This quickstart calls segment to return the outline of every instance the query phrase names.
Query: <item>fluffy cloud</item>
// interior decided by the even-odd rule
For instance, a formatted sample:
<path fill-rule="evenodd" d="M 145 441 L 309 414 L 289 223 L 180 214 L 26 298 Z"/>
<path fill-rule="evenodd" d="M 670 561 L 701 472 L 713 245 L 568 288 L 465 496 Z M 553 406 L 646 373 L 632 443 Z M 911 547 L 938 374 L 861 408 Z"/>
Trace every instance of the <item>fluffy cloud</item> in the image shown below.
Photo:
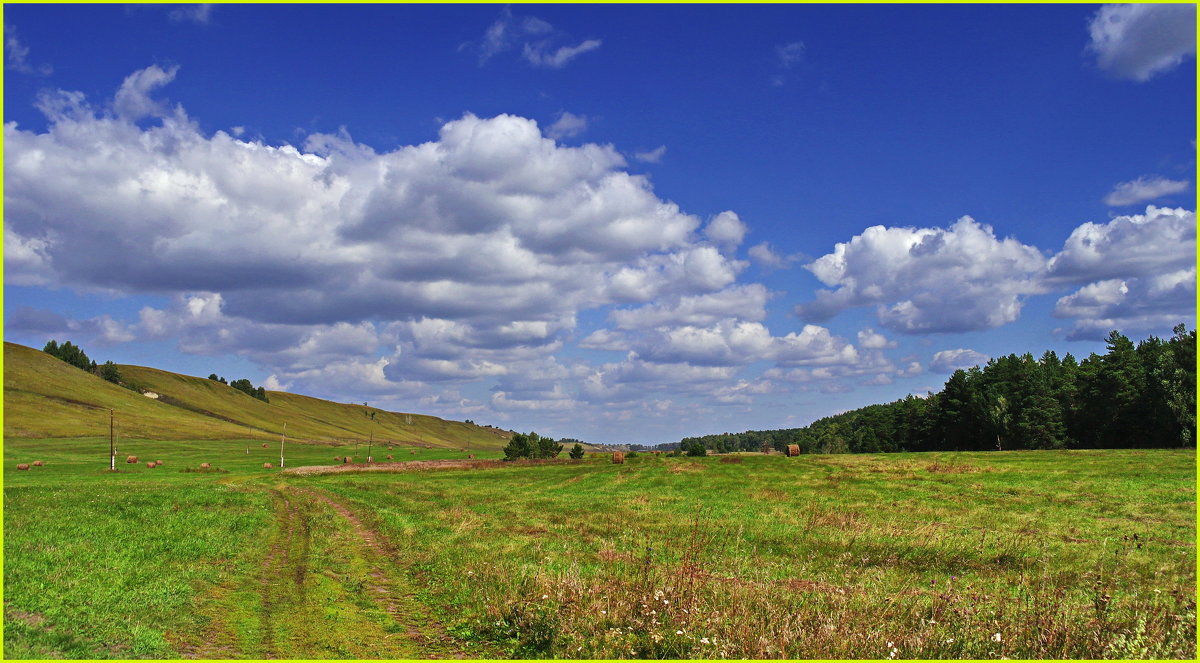
<path fill-rule="evenodd" d="M 1108 206 L 1124 206 L 1149 201 L 1168 195 L 1184 191 L 1189 188 L 1189 182 L 1185 180 L 1181 181 L 1171 180 L 1158 176 L 1143 176 L 1131 181 L 1118 183 L 1110 193 L 1103 200 Z"/>
<path fill-rule="evenodd" d="M 176 74 L 153 66 L 127 78 L 113 103 L 113 116 L 91 107 L 80 94 L 64 93 L 45 98 L 50 130 L 39 134 L 6 125 L 6 265 L 18 281 L 111 289 L 127 292 L 221 292 L 225 313 L 263 323 L 312 324 L 365 319 L 464 319 L 500 325 L 515 319 L 548 319 L 611 300 L 641 301 L 663 292 L 700 293 L 730 285 L 743 265 L 698 242 L 699 220 L 654 196 L 647 179 L 623 171 L 624 159 L 610 146 L 561 147 L 542 135 L 534 121 L 507 115 L 484 119 L 469 115 L 444 125 L 436 141 L 379 154 L 344 135 L 310 135 L 305 150 L 237 139 L 222 132 L 205 137 L 179 108 L 169 113 L 149 95 Z M 158 124 L 140 129 L 132 120 L 158 115 Z"/>
<path fill-rule="evenodd" d="M 731 211 L 724 211 L 711 219 L 704 230 L 704 235 L 715 244 L 726 249 L 732 249 L 740 245 L 748 229 L 740 219 L 737 214 Z"/>
<path fill-rule="evenodd" d="M 989 360 L 989 356 L 970 349 L 961 349 L 945 350 L 935 353 L 930 364 L 931 370 L 941 373 L 950 373 L 959 369 L 964 369 L 983 364 Z"/>
<path fill-rule="evenodd" d="M 1054 310 L 1054 316 L 1077 319 L 1066 336 L 1071 339 L 1102 339 L 1110 330 L 1117 329 L 1129 333 L 1169 328 L 1182 322 L 1191 326 L 1195 325 L 1196 270 L 1194 265 L 1187 268 L 1163 274 L 1125 279 L 1108 279 L 1089 284 L 1058 300 Z"/>
<path fill-rule="evenodd" d="M 56 338 L 65 335 L 77 341 L 82 338 L 103 346 L 113 345 L 135 340 L 136 334 L 130 325 L 114 319 L 108 315 L 104 315 L 85 320 L 70 319 L 55 312 L 27 307 L 20 307 L 5 319 L 6 330 L 39 338 Z"/>
<path fill-rule="evenodd" d="M 1196 55 L 1196 8 L 1194 4 L 1113 4 L 1102 7 L 1092 18 L 1088 26 L 1090 37 L 1088 49 L 1095 54 L 1098 66 L 1118 77 L 1143 82 L 1180 64 L 1185 58 Z"/>
<path fill-rule="evenodd" d="M 871 227 L 845 243 L 837 243 L 834 251 L 804 266 L 826 285 L 837 289 L 818 291 L 816 301 L 796 307 L 797 314 L 811 320 L 824 320 L 849 307 L 875 305 L 880 324 L 891 330 L 904 333 L 964 331 L 993 328 L 1016 320 L 1022 305 L 1021 296 L 1041 292 L 1040 276 L 1047 261 L 1037 249 L 1011 238 L 997 239 L 990 226 L 982 225 L 965 216 L 948 229 Z"/>
<path fill-rule="evenodd" d="M 1137 277 L 1174 271 L 1195 263 L 1195 213 L 1181 208 L 1163 208 L 1148 206 L 1143 214 L 1118 216 L 1106 224 L 1085 223 L 1077 227 L 1065 241 L 1063 249 L 1049 261 L 1048 276 L 1056 282 L 1079 283 L 1121 277 Z"/>
<path fill-rule="evenodd" d="M 765 306 L 769 297 L 767 289 L 759 283 L 728 288 L 714 293 L 678 297 L 673 300 L 632 309 L 618 309 L 611 312 L 610 317 L 619 329 L 647 329 L 666 326 L 687 325 L 711 325 L 723 319 L 733 319 L 760 321 L 765 317 Z"/>

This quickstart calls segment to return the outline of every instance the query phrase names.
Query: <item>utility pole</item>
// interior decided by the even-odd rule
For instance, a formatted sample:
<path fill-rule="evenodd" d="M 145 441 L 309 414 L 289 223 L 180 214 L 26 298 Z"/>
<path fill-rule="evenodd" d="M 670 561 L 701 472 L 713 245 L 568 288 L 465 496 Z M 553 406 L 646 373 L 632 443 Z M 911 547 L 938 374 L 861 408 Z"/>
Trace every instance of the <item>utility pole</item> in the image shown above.
<path fill-rule="evenodd" d="M 373 426 L 375 419 L 376 414 L 373 410 L 370 414 L 370 418 L 371 422 L 369 428 L 369 436 L 368 455 L 367 462 L 371 464 L 372 460 L 371 451 L 373 443 Z"/>
<path fill-rule="evenodd" d="M 286 421 L 283 427 L 283 432 L 281 437 L 280 458 L 280 462 L 279 464 L 280 468 L 284 468 L 284 444 L 286 437 Z"/>
<path fill-rule="evenodd" d="M 114 429 L 115 425 L 114 420 L 114 414 L 113 409 L 110 409 L 110 471 L 115 471 L 115 448 Z"/>

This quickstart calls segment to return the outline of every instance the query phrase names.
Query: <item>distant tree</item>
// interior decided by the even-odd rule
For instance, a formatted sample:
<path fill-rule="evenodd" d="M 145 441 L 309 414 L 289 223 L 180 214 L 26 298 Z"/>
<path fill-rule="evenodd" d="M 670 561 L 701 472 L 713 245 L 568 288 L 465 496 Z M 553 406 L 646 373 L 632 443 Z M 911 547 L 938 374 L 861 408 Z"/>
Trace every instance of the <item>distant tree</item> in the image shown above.
<path fill-rule="evenodd" d="M 114 364 L 111 360 L 105 362 L 99 369 L 98 376 L 107 381 L 117 384 L 121 382 L 122 377 L 116 364 Z"/>
<path fill-rule="evenodd" d="M 584 449 L 581 444 L 577 443 L 572 447 L 569 453 L 570 458 L 578 460 L 583 458 L 584 454 Z"/>
<path fill-rule="evenodd" d="M 230 386 L 254 398 L 267 402 L 267 398 L 264 390 L 261 386 L 257 388 L 247 379 L 242 378 L 229 383 Z"/>
<path fill-rule="evenodd" d="M 692 442 L 685 447 L 681 447 L 681 448 L 687 456 L 698 457 L 707 455 L 707 450 L 704 444 L 697 440 Z"/>
<path fill-rule="evenodd" d="M 556 442 L 551 438 L 547 437 L 543 437 L 538 440 L 537 458 L 555 458 L 563 451 L 563 445 Z"/>
<path fill-rule="evenodd" d="M 214 381 L 218 381 L 219 377 L 214 373 L 213 373 L 209 375 L 207 379 Z"/>
<path fill-rule="evenodd" d="M 94 372 L 95 368 L 95 363 L 89 359 L 82 349 L 68 341 L 65 342 L 60 345 L 53 339 L 46 344 L 43 351 L 54 356 L 71 365 L 86 371 Z"/>
<path fill-rule="evenodd" d="M 532 455 L 532 446 L 530 443 L 529 437 L 522 433 L 514 433 L 509 442 L 503 450 L 505 456 L 504 460 L 509 461 L 521 458 L 530 458 Z"/>

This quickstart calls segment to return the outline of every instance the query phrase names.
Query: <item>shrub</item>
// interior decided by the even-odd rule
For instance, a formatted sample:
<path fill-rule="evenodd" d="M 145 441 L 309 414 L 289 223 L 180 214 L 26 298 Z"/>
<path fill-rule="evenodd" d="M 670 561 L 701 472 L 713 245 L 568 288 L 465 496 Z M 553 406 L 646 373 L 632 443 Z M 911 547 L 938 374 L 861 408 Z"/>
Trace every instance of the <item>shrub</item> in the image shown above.
<path fill-rule="evenodd" d="M 99 367 L 98 372 L 99 377 L 114 384 L 120 384 L 122 376 L 116 364 L 109 360 Z"/>
<path fill-rule="evenodd" d="M 581 444 L 577 443 L 574 445 L 569 453 L 570 458 L 578 460 L 583 458 L 584 454 L 584 450 Z"/>

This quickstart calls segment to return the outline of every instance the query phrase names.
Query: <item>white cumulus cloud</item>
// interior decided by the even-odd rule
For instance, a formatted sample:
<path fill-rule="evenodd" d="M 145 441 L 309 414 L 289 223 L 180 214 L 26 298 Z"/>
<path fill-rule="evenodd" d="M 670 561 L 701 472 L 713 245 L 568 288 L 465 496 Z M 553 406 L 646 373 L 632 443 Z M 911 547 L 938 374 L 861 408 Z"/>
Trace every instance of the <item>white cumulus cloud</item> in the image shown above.
<path fill-rule="evenodd" d="M 964 216 L 949 228 L 905 228 L 874 226 L 847 242 L 836 244 L 834 251 L 804 266 L 826 285 L 836 289 L 818 291 L 816 301 L 796 307 L 798 316 L 820 321 L 850 307 L 874 305 L 878 319 L 885 328 L 902 333 L 921 333 L 978 330 L 997 327 L 1018 319 L 1023 296 L 1043 291 L 1040 280 L 1046 261 L 1038 249 L 1011 238 L 997 239 L 991 227 Z"/>
<path fill-rule="evenodd" d="M 964 369 L 983 364 L 989 360 L 989 356 L 970 349 L 958 349 L 938 351 L 934 355 L 930 363 L 930 367 L 933 371 L 941 373 L 950 373 L 959 369 Z"/>
<path fill-rule="evenodd" d="M 1088 49 L 1095 54 L 1097 65 L 1117 77 L 1142 82 L 1146 81 L 1177 66 L 1196 52 L 1196 5 L 1191 3 L 1175 4 L 1112 4 L 1101 7 L 1088 23 L 1090 39 Z"/>

